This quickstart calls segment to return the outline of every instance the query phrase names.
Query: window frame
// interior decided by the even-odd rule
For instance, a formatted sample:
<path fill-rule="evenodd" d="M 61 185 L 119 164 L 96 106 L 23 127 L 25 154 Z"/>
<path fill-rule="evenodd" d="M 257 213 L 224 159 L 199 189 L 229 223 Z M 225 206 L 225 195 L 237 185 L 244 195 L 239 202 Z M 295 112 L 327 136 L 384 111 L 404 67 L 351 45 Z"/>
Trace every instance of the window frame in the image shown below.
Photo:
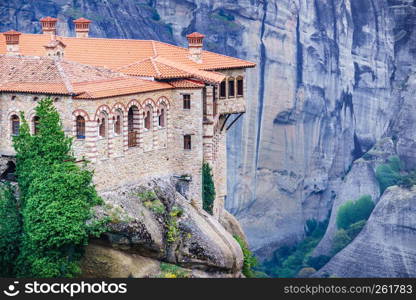
<path fill-rule="evenodd" d="M 233 77 L 229 77 L 231 78 L 228 78 L 227 82 L 228 98 L 235 98 L 236 94 L 236 90 L 235 92 L 236 87 L 235 80 Z M 229 92 L 232 91 L 232 94 Z M 232 84 L 232 89 L 231 87 Z"/>
<path fill-rule="evenodd" d="M 242 76 L 238 76 L 240 77 L 237 77 L 236 82 L 236 96 L 239 97 L 243 97 L 244 95 L 244 80 Z M 241 82 L 241 86 L 240 88 L 240 84 Z M 240 90 L 241 88 L 241 92 L 240 94 Z"/>
<path fill-rule="evenodd" d="M 182 94 L 183 102 L 183 109 L 186 110 L 190 110 L 191 108 L 191 94 Z"/>
<path fill-rule="evenodd" d="M 86 124 L 85 119 L 84 117 L 79 115 L 79 116 L 76 117 L 76 139 L 81 140 L 85 140 L 86 136 Z M 82 133 L 84 134 L 81 134 Z"/>
<path fill-rule="evenodd" d="M 219 98 L 222 99 L 223 99 L 227 97 L 227 84 L 226 80 L 224 80 L 220 83 L 219 92 Z"/>
<path fill-rule="evenodd" d="M 18 136 L 20 132 L 20 117 L 18 115 L 14 114 L 10 117 L 11 127 L 11 136 Z M 17 129 L 15 126 L 16 122 L 17 124 Z M 16 133 L 15 131 L 16 128 Z"/>

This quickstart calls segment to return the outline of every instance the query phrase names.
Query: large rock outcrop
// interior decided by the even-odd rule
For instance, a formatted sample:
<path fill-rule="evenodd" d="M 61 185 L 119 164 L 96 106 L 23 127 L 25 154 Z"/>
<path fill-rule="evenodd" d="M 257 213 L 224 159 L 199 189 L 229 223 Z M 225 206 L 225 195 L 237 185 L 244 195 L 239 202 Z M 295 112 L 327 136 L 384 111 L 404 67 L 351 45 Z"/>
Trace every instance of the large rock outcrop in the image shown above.
<path fill-rule="evenodd" d="M 407 162 L 416 164 L 413 92 L 403 93 L 414 66 L 416 51 L 415 35 L 416 5 L 414 1 L 402 0 L 276 0 L 250 1 L 180 0 L 126 1 L 57 0 L 53 2 L 12 0 L 0 3 L 0 30 L 5 31 L 12 28 L 27 32 L 38 32 L 40 28 L 36 20 L 46 15 L 58 16 L 61 23 L 59 30 L 64 34 L 74 34 L 71 19 L 83 16 L 93 20 L 91 36 L 157 39 L 186 46 L 185 35 L 195 30 L 206 33 L 205 48 L 211 50 L 248 59 L 257 63 L 257 67 L 248 72 L 247 112 L 228 133 L 228 194 L 225 207 L 235 215 L 242 225 L 252 248 L 264 258 L 283 243 L 293 243 L 303 237 L 305 220 L 312 218 L 322 220 L 341 203 L 340 194 L 345 199 L 356 195 L 347 195 L 341 180 L 350 170 L 353 163 L 385 136 L 395 137 L 398 154 Z M 367 189 L 363 180 L 354 190 Z"/>
<path fill-rule="evenodd" d="M 175 179 L 169 178 L 150 179 L 132 186 L 124 186 L 114 190 L 100 193 L 106 204 L 96 210 L 96 218 L 105 218 L 110 221 L 108 230 L 98 239 L 93 239 L 88 247 L 82 264 L 83 276 L 92 277 L 147 277 L 156 276 L 160 270 L 160 262 L 171 264 L 189 270 L 193 277 L 240 277 L 243 261 L 243 256 L 240 246 L 229 232 L 213 217 L 201 209 L 194 206 L 175 189 L 176 183 Z"/>
<path fill-rule="evenodd" d="M 359 235 L 345 248 L 332 258 L 330 262 L 312 276 L 315 277 L 416 277 L 416 187 L 409 190 L 398 187 L 390 187 L 383 195 L 372 213 L 366 225 Z"/>

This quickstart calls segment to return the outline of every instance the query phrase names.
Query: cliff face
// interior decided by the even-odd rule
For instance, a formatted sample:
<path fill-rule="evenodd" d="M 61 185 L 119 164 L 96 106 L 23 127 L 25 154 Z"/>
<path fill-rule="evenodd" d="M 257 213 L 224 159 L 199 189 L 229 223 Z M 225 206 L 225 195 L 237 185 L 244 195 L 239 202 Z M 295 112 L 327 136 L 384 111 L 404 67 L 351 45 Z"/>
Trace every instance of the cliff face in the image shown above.
<path fill-rule="evenodd" d="M 111 1 L 82 0 L 30 1 L 0 1 L 0 32 L 12 28 L 27 32 L 39 31 L 38 18 L 47 15 L 58 15 L 62 24 L 59 30 L 63 33 L 74 33 L 70 19 L 83 16 L 93 20 L 91 36 L 142 38 L 149 38 L 186 45 L 185 34 L 196 30 L 206 34 L 205 47 L 210 50 L 251 60 L 258 63 L 257 68 L 248 71 L 248 112 L 229 132 L 228 183 L 229 189 L 225 207 L 235 215 L 243 226 L 251 246 L 263 258 L 281 244 L 294 242 L 303 236 L 305 220 L 313 218 L 321 220 L 327 218 L 334 204 L 348 200 L 356 192 L 377 193 L 370 179 L 359 183 L 351 178 L 349 184 L 355 191 L 343 190 L 345 176 L 352 170 L 360 175 L 359 167 L 351 168 L 353 161 L 359 158 L 385 136 L 394 137 L 397 153 L 410 164 L 416 165 L 414 105 L 411 92 L 405 91 L 404 86 L 414 84 L 408 77 L 414 71 L 415 53 L 415 1 L 409 0 L 267 0 L 243 1 L 185 0 Z"/>

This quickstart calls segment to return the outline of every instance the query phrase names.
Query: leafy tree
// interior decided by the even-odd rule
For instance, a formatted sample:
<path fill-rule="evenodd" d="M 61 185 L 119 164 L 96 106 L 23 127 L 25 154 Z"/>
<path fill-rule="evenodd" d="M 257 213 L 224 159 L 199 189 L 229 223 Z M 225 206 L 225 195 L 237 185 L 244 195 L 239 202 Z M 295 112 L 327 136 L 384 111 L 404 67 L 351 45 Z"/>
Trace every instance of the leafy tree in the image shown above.
<path fill-rule="evenodd" d="M 24 117 L 20 135 L 14 140 L 17 162 L 16 170 L 19 187 L 21 189 L 23 205 L 22 209 L 23 225 L 22 245 L 18 259 L 17 275 L 27 277 L 71 277 L 79 274 L 78 262 L 81 257 L 83 246 L 87 243 L 89 232 L 86 222 L 91 216 L 91 208 L 101 202 L 92 183 L 92 173 L 77 166 L 70 152 L 72 140 L 64 135 L 60 118 L 50 98 L 41 100 L 36 110 L 37 115 L 40 119 L 37 135 L 30 135 L 28 124 Z"/>
<path fill-rule="evenodd" d="M 352 224 L 362 220 L 367 220 L 371 213 L 375 205 L 374 204 L 371 199 L 372 199 L 370 195 L 365 195 L 354 201 L 348 201 L 339 208 L 336 221 L 338 229 L 346 229 Z"/>
<path fill-rule="evenodd" d="M 352 240 L 344 229 L 339 229 L 341 230 L 338 230 L 334 237 L 332 244 L 331 254 L 333 256 L 347 246 Z"/>
<path fill-rule="evenodd" d="M 15 265 L 17 257 L 19 253 L 19 249 L 22 226 L 22 222 L 17 201 L 14 194 L 14 190 L 10 184 L 2 184 L 0 188 L 0 237 L 1 235 L 0 244 L 0 277 L 15 277 Z"/>
<path fill-rule="evenodd" d="M 203 209 L 211 214 L 213 214 L 213 207 L 216 193 L 212 174 L 212 170 L 209 164 L 208 163 L 204 163 L 202 169 L 202 175 L 203 193 L 202 198 L 203 196 Z"/>

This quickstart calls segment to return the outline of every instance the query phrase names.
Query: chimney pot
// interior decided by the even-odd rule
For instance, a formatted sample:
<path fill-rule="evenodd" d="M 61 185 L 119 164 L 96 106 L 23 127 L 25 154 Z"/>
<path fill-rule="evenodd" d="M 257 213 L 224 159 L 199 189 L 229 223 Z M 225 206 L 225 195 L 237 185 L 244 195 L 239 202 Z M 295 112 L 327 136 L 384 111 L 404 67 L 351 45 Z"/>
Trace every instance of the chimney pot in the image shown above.
<path fill-rule="evenodd" d="M 3 35 L 4 35 L 6 40 L 7 54 L 10 55 L 18 55 L 19 53 L 19 40 L 21 33 L 14 30 L 9 30 L 11 31 L 4 32 Z"/>
<path fill-rule="evenodd" d="M 53 18 L 49 16 L 41 19 L 40 20 L 42 28 L 42 32 L 45 34 L 51 34 L 49 35 L 55 36 L 56 34 L 56 24 L 58 20 L 57 18 Z"/>
<path fill-rule="evenodd" d="M 203 34 L 196 32 L 189 34 L 186 36 L 188 40 L 189 58 L 195 62 L 198 63 L 202 63 L 202 56 L 203 40 L 205 36 Z"/>
<path fill-rule="evenodd" d="M 79 38 L 87 38 L 89 34 L 89 26 L 92 21 L 84 18 L 80 18 L 78 19 L 73 21 L 73 22 L 75 25 L 76 37 Z"/>

